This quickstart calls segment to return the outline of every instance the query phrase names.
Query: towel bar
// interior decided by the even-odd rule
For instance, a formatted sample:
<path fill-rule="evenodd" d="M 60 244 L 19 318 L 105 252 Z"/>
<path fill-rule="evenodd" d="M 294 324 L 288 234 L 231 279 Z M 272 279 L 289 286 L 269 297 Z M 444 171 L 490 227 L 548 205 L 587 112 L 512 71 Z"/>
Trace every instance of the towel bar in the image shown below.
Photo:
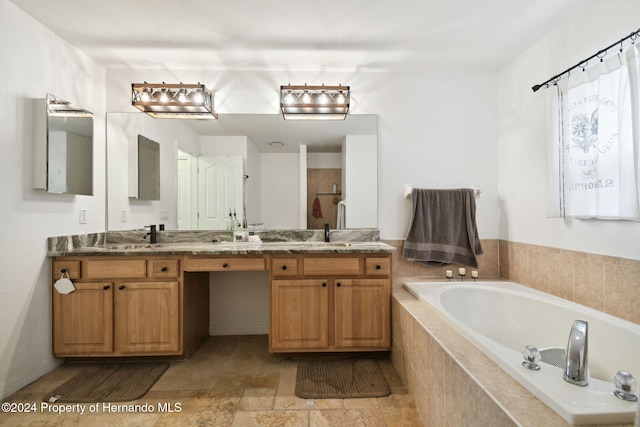
<path fill-rule="evenodd" d="M 409 185 L 410 184 L 405 184 L 404 197 L 407 198 L 411 196 L 411 191 L 412 193 L 413 186 Z M 473 189 L 475 197 L 479 197 L 479 196 L 482 191 L 480 187 L 476 186 L 472 186 L 471 189 Z"/>

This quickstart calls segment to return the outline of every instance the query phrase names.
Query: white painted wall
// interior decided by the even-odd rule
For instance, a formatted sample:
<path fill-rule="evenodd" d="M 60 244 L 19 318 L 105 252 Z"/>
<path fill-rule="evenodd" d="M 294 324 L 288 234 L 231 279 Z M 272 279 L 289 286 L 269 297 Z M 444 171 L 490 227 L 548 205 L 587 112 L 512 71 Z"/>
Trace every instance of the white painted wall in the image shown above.
<path fill-rule="evenodd" d="M 0 181 L 0 222 L 2 226 L 2 236 L 0 244 L 0 269 L 3 275 L 0 285 L 0 389 L 0 397 L 5 397 L 54 368 L 61 360 L 53 358 L 51 332 L 51 276 L 50 261 L 47 255 L 46 239 L 50 236 L 100 232 L 105 230 L 105 70 L 92 60 L 6 0 L 0 0 L 0 55 L 3 61 L 0 69 L 0 145 L 3 154 L 0 158 L 0 169 L 3 177 Z M 33 106 L 35 99 L 44 99 L 48 91 L 94 113 L 94 159 L 93 182 L 94 196 L 82 196 L 47 194 L 40 190 L 33 190 L 32 166 Z M 87 224 L 79 224 L 79 209 L 87 209 Z"/>
<path fill-rule="evenodd" d="M 346 205 L 346 228 L 376 228 L 378 223 L 377 212 L 377 169 L 370 166 L 377 164 L 376 136 L 368 135 L 347 135 L 343 148 L 343 160 L 348 167 L 343 167 L 343 187 L 342 192 Z"/>
<path fill-rule="evenodd" d="M 597 52 L 601 49 L 638 29 L 640 12 L 640 3 L 636 0 L 611 0 L 606 2 L 591 2 L 586 9 L 577 13 L 564 25 L 547 35 L 509 64 L 499 73 L 499 101 L 498 118 L 499 130 L 499 233 L 501 238 L 514 241 L 640 260 L 640 222 L 546 218 L 546 159 L 544 89 L 534 94 L 530 88 L 535 84 L 540 83 Z"/>
<path fill-rule="evenodd" d="M 261 174 L 260 178 L 262 187 L 261 198 L 261 211 L 264 228 L 271 229 L 285 229 L 300 228 L 291 224 L 300 224 L 300 155 L 296 153 L 261 153 Z"/>
<path fill-rule="evenodd" d="M 108 199 L 108 229 L 112 231 L 119 230 L 138 229 L 151 224 L 164 224 L 168 230 L 177 229 L 177 147 L 186 148 L 190 151 L 200 146 L 200 136 L 179 121 L 163 119 L 155 119 L 145 114 L 110 114 L 107 123 L 107 133 L 109 141 L 107 148 L 107 171 L 110 184 L 107 189 Z M 137 139 L 140 134 L 160 144 L 160 201 L 139 200 L 129 197 L 130 174 L 135 171 L 127 169 L 129 162 L 129 150 L 137 148 Z M 126 221 L 122 221 L 122 211 L 126 211 Z M 101 162 L 106 162 L 101 151 Z"/>
<path fill-rule="evenodd" d="M 342 169 L 342 153 L 307 153 L 307 169 L 322 169 L 326 168 L 331 169 Z"/>
<path fill-rule="evenodd" d="M 201 81 L 214 90 L 217 113 L 279 114 L 279 85 L 283 82 L 323 83 L 338 82 L 350 84 L 353 92 L 351 114 L 378 114 L 378 214 L 381 237 L 385 239 L 404 238 L 410 221 L 410 200 L 403 198 L 404 185 L 408 183 L 417 187 L 450 188 L 480 186 L 484 192 L 478 200 L 477 216 L 480 238 L 498 238 L 497 159 L 497 71 L 436 69 L 412 72 L 346 72 L 342 73 L 281 71 L 261 72 L 230 70 L 145 70 L 111 69 L 107 71 L 107 108 L 111 111 L 125 111 L 132 109 L 129 98 L 130 84 L 135 81 Z M 271 184 L 262 187 L 262 198 L 266 197 Z M 263 220 L 268 227 L 267 213 L 262 211 Z"/>

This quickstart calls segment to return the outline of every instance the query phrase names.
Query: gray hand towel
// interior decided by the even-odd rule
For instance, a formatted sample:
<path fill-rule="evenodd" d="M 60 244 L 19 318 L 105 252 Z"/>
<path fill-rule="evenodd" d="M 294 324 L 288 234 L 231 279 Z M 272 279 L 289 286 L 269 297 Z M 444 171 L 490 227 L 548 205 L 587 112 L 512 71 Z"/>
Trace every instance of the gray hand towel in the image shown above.
<path fill-rule="evenodd" d="M 403 254 L 404 258 L 431 266 L 445 265 L 454 263 L 474 267 L 478 266 L 477 255 L 482 253 L 482 248 L 478 235 L 475 217 L 475 197 L 472 189 L 437 190 L 413 188 L 412 193 L 412 220 L 404 245 Z"/>

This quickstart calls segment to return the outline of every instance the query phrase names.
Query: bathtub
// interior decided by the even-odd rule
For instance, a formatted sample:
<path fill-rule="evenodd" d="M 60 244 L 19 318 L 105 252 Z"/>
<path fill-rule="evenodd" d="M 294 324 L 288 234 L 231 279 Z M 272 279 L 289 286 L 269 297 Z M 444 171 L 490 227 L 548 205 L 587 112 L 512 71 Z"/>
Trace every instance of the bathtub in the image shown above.
<path fill-rule="evenodd" d="M 407 282 L 402 285 L 416 297 L 435 307 L 450 325 L 529 391 L 571 424 L 633 423 L 639 403 L 624 401 L 614 396 L 613 375 L 620 370 L 631 372 L 640 383 L 640 325 L 620 319 L 602 312 L 511 282 Z M 563 369 L 544 362 L 540 362 L 541 370 L 535 371 L 522 367 L 522 351 L 526 345 L 533 345 L 540 349 L 556 347 L 566 348 L 571 327 L 575 319 L 585 320 L 589 323 L 588 350 L 590 377 L 588 386 L 582 387 L 563 381 Z"/>

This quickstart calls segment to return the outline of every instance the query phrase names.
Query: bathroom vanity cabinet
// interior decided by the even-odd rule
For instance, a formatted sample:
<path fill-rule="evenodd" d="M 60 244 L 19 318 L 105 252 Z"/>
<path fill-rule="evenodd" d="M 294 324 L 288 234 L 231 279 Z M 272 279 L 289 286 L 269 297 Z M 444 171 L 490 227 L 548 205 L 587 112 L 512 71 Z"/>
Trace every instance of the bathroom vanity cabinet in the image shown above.
<path fill-rule="evenodd" d="M 179 259 L 152 257 L 62 257 L 53 260 L 53 277 L 54 283 L 65 270 L 74 282 L 75 292 L 63 295 L 53 289 L 53 346 L 55 356 L 131 356 L 154 355 L 181 355 L 193 345 L 185 344 L 185 337 L 194 336 L 184 329 L 183 314 L 186 308 L 185 301 L 197 301 L 198 297 L 191 294 L 208 294 L 208 281 L 200 285 L 196 284 L 185 292 Z M 198 307 L 196 302 L 192 309 L 206 311 L 208 307 Z"/>
<path fill-rule="evenodd" d="M 164 356 L 189 357 L 208 336 L 209 320 L 209 272 L 230 271 L 268 271 L 270 287 L 270 327 L 269 348 L 272 353 L 370 351 L 385 351 L 390 349 L 391 252 L 388 245 L 377 243 L 361 244 L 359 250 L 351 245 L 319 247 L 313 244 L 289 244 L 285 243 L 239 249 L 243 246 L 204 245 L 182 248 L 163 245 L 120 249 L 117 245 L 73 250 L 52 256 L 52 284 L 66 271 L 76 290 L 65 295 L 52 288 L 53 312 L 53 354 L 61 357 Z"/>
<path fill-rule="evenodd" d="M 305 256 L 295 257 L 272 257 L 270 352 L 326 351 L 363 351 L 388 350 L 390 346 L 390 321 L 391 265 L 390 256 L 345 255 L 341 256 Z"/>

